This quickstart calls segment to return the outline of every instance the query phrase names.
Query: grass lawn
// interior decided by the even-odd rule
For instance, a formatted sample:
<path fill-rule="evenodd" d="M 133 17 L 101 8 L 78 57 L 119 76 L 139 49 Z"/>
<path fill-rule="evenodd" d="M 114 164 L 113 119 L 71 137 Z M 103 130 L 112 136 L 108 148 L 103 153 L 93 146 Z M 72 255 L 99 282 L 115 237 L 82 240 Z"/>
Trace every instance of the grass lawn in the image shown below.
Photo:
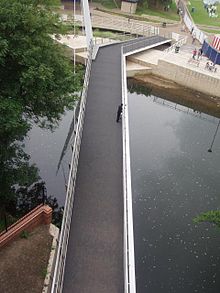
<path fill-rule="evenodd" d="M 144 6 L 143 7 L 139 6 L 137 9 L 137 10 L 136 14 L 141 15 L 145 15 L 158 16 L 158 17 L 172 20 L 179 21 L 180 19 L 178 14 L 177 13 L 177 8 L 175 2 L 173 1 L 170 5 L 169 11 L 164 11 L 162 7 L 162 9 L 151 9 Z"/>
<path fill-rule="evenodd" d="M 123 41 L 128 40 L 132 37 L 128 36 L 127 36 L 123 34 L 119 34 L 109 31 L 102 31 L 98 29 L 96 29 L 93 31 L 93 35 L 94 37 L 109 38 L 115 40 L 119 40 Z"/>
<path fill-rule="evenodd" d="M 160 18 L 173 20 L 175 21 L 179 21 L 179 17 L 177 14 L 177 10 L 176 5 L 173 1 L 168 12 L 167 12 L 162 9 L 164 8 L 155 10 L 147 8 L 144 6 L 146 5 L 142 6 L 139 5 L 137 8 L 136 14 L 132 14 L 131 17 L 135 19 L 135 15 L 142 16 L 146 16 L 147 18 L 147 15 L 160 17 Z M 121 5 L 118 1 L 110 0 L 95 0 L 92 2 L 102 4 L 103 7 L 107 9 L 113 9 L 118 7 L 119 9 Z M 152 21 L 152 19 L 149 19 L 149 21 Z M 159 21 L 154 21 L 157 22 Z"/>
<path fill-rule="evenodd" d="M 92 2 L 99 3 L 105 8 L 108 9 L 112 9 L 120 7 L 120 4 L 113 0 L 96 0 Z"/>
<path fill-rule="evenodd" d="M 214 30 L 206 29 L 202 29 L 203 31 L 213 34 L 220 34 L 220 27 L 219 30 Z"/>
<path fill-rule="evenodd" d="M 196 24 L 201 24 L 211 26 L 215 26 L 220 27 L 220 3 L 217 4 L 217 10 L 216 14 L 218 14 L 218 17 L 216 18 L 209 17 L 209 16 L 206 9 L 204 8 L 202 0 L 191 0 L 187 5 L 193 19 Z M 195 7 L 195 11 L 193 14 L 191 11 L 192 7 Z"/>

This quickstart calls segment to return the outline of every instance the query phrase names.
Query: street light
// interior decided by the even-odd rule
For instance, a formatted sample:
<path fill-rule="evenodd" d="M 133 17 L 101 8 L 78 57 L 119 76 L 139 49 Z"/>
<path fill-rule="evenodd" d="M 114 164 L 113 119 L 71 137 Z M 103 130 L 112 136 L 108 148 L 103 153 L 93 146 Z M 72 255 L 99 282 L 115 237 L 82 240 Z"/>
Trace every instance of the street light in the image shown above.
<path fill-rule="evenodd" d="M 215 131 L 212 142 L 209 149 L 208 148 L 208 152 L 212 153 L 210 152 L 212 152 L 212 148 L 217 134 L 220 123 L 220 119 L 218 122 L 218 124 Z"/>

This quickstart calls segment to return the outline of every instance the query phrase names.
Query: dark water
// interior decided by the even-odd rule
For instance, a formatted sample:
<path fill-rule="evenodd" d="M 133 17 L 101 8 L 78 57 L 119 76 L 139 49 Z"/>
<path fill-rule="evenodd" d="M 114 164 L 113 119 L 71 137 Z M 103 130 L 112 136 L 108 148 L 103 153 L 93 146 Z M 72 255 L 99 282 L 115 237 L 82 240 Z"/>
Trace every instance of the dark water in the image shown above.
<path fill-rule="evenodd" d="M 169 102 L 165 102 L 169 107 L 162 104 L 163 100 L 157 98 L 157 103 L 150 97 L 135 94 L 129 94 L 130 125 L 133 203 L 135 242 L 137 293 L 191 293 L 195 292 L 214 293 L 220 293 L 220 229 L 209 223 L 193 224 L 193 218 L 202 212 L 214 209 L 219 209 L 220 203 L 220 130 L 217 134 L 213 144 L 212 153 L 207 152 L 212 142 L 215 131 L 219 120 L 201 113 L 205 119 L 196 118 L 199 114 L 190 110 L 191 114 L 187 114 L 187 109 L 181 105 L 176 107 L 182 111 L 172 109 L 175 105 Z"/>
<path fill-rule="evenodd" d="M 67 146 L 67 149 L 61 163 L 59 170 L 58 169 L 58 165 L 62 152 L 69 130 L 73 117 L 73 112 L 69 111 L 64 115 L 59 123 L 59 125 L 52 133 L 50 130 L 42 129 L 36 126 L 34 126 L 28 134 L 28 136 L 25 142 L 25 151 L 31 156 L 30 162 L 35 163 L 39 170 L 39 174 L 42 180 L 45 181 L 48 195 L 56 197 L 60 205 L 63 205 L 65 201 L 65 197 L 66 193 L 65 186 L 68 180 L 69 165 L 71 157 L 70 145 Z"/>

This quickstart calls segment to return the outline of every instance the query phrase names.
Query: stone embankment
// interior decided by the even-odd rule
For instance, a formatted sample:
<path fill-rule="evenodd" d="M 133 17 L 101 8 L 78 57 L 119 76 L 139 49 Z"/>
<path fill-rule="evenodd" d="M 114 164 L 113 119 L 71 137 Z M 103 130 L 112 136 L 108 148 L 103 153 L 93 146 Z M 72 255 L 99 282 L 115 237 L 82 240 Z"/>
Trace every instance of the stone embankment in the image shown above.
<path fill-rule="evenodd" d="M 179 51 L 181 52 L 177 53 L 171 52 L 167 53 L 162 51 L 154 50 L 149 50 L 145 52 L 133 55 L 128 57 L 129 62 L 127 68 L 128 72 L 128 76 L 136 77 L 141 75 L 146 77 L 146 73 L 158 76 L 162 78 L 170 80 L 180 85 L 203 93 L 212 96 L 220 98 L 220 66 L 218 65 L 216 66 L 217 72 L 206 69 L 206 64 L 209 60 L 205 57 L 203 57 L 199 60 L 192 59 L 192 54 L 187 46 Z M 138 64 L 138 66 L 142 65 L 142 68 L 136 69 L 134 64 Z M 191 50 L 194 48 L 192 46 Z M 144 81 L 144 77 L 142 78 Z"/>

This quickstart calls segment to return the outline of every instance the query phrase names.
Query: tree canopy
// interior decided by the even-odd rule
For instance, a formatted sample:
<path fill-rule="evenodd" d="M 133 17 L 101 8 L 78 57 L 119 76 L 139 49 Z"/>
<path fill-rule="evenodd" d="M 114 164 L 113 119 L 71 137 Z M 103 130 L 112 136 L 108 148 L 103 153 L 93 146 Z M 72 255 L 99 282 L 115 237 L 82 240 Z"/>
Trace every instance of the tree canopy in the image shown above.
<path fill-rule="evenodd" d="M 23 186 L 24 190 L 39 180 L 38 170 L 35 165 L 29 165 L 29 156 L 23 151 L 23 140 L 33 121 L 44 127 L 53 127 L 59 119 L 66 109 L 71 109 L 74 105 L 76 97 L 74 94 L 80 91 L 82 79 L 82 71 L 77 69 L 75 75 L 73 71 L 73 65 L 70 60 L 65 57 L 64 48 L 53 40 L 52 35 L 65 33 L 65 27 L 61 22 L 58 15 L 54 13 L 51 6 L 55 2 L 51 0 L 0 0 L 0 21 L 1 25 L 0 34 L 0 205 L 4 210 L 13 201 L 15 203 L 16 191 Z"/>
<path fill-rule="evenodd" d="M 65 29 L 58 17 L 50 8 L 52 1 L 44 0 L 0 0 L 0 21 L 1 25 L 0 38 L 0 108 L 1 118 L 0 122 L 1 132 L 18 126 L 22 123 L 21 118 L 32 119 L 38 122 L 47 121 L 52 123 L 57 120 L 64 111 L 66 107 L 71 108 L 74 103 L 73 93 L 79 90 L 80 86 L 80 77 L 78 74 L 74 75 L 72 65 L 63 53 L 63 49 L 52 39 L 51 34 L 65 33 Z"/>

